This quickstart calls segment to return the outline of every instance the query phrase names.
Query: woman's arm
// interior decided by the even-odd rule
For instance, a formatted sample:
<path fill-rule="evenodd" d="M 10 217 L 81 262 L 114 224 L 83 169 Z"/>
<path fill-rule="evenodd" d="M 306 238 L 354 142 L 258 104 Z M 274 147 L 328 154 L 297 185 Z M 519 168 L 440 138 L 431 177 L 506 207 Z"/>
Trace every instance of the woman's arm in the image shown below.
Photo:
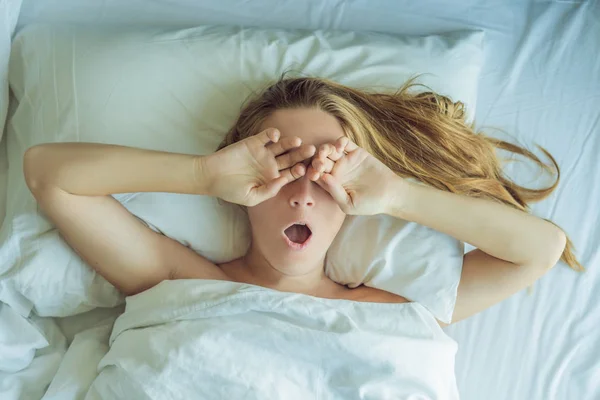
<path fill-rule="evenodd" d="M 308 173 L 310 178 L 315 181 L 330 194 L 346 214 L 357 215 L 369 215 L 383 213 L 424 225 L 478 247 L 464 256 L 463 268 L 452 323 L 461 320 L 479 312 L 529 286 L 556 264 L 566 247 L 566 235 L 558 227 L 547 221 L 497 202 L 450 193 L 403 179 L 372 155 L 345 137 L 338 138 L 335 144 L 325 144 L 320 147 Z"/>
<path fill-rule="evenodd" d="M 31 147 L 25 154 L 24 172 L 26 180 L 30 186 L 52 186 L 61 188 L 65 192 L 78 195 L 92 196 L 138 192 L 163 192 L 193 194 L 208 194 L 203 180 L 197 177 L 199 156 L 164 152 L 122 146 L 91 143 L 50 143 Z"/>
<path fill-rule="evenodd" d="M 299 137 L 282 138 L 277 130 L 268 129 L 207 156 L 200 156 L 154 151 L 122 146 L 87 143 L 54 143 L 35 146 L 27 150 L 24 156 L 24 171 L 26 182 L 42 210 L 55 225 L 69 245 L 92 267 L 106 279 L 127 295 L 135 294 L 151 287 L 166 279 L 196 278 L 205 279 L 229 279 L 220 268 L 178 242 L 149 229 L 109 194 L 136 192 L 167 192 L 216 196 L 234 203 L 251 206 L 276 195 L 280 188 L 302 175 L 295 163 L 314 155 L 314 147 L 302 145 Z"/>
<path fill-rule="evenodd" d="M 488 200 L 459 195 L 398 178 L 391 185 L 392 197 L 391 208 L 387 214 L 424 225 L 477 247 L 465 255 L 457 299 L 452 322 L 456 322 L 482 311 L 532 284 L 558 262 L 566 245 L 566 236 L 563 231 L 551 223 L 542 219 L 499 203 Z"/>
<path fill-rule="evenodd" d="M 204 184 L 209 179 L 202 173 L 195 173 L 198 158 L 192 155 L 159 152 L 119 146 L 88 143 L 59 143 L 39 145 L 28 149 L 24 157 L 24 170 L 26 182 L 44 213 L 57 227 L 63 238 L 89 265 L 126 295 L 133 295 L 151 287 L 166 279 L 190 278 L 213 279 L 226 279 L 225 274 L 214 264 L 179 243 L 148 228 L 109 194 L 128 192 L 169 192 L 206 194 Z"/>

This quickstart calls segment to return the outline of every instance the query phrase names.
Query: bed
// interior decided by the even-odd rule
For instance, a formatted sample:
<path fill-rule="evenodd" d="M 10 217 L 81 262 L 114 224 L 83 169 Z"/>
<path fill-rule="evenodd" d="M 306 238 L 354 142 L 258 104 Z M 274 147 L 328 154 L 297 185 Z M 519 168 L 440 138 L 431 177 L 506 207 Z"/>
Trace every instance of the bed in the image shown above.
<path fill-rule="evenodd" d="M 247 25 L 264 27 L 377 31 L 411 35 L 422 35 L 464 29 L 479 29 L 485 32 L 485 62 L 479 85 L 476 119 L 477 126 L 503 129 L 524 144 L 534 142 L 548 149 L 562 168 L 561 184 L 548 200 L 533 206 L 534 213 L 545 215 L 561 226 L 575 243 L 577 256 L 587 270 L 584 274 L 577 273 L 560 264 L 538 282 L 530 294 L 524 291 L 476 316 L 444 329 L 459 345 L 456 361 L 456 373 L 461 399 L 507 399 L 600 399 L 600 334 L 596 333 L 600 317 L 600 164 L 600 56 L 600 3 L 596 1 L 462 1 L 452 5 L 440 0 L 410 1 L 277 1 L 273 0 L 220 2 L 183 0 L 146 2 L 142 1 L 103 2 L 64 0 L 25 1 L 21 6 L 16 32 L 32 23 L 83 24 L 109 29 L 118 25 L 136 26 L 153 25 L 187 27 L 203 24 Z M 47 338 L 59 327 L 66 337 L 67 343 L 53 343 L 50 349 L 41 345 L 30 368 L 2 381 L 1 398 L 40 398 L 60 363 L 60 357 L 75 332 L 102 319 L 114 317 L 109 309 L 76 318 L 57 319 L 56 326 L 41 320 Z M 6 167 L 4 142 L 0 152 L 0 184 L 5 184 Z M 523 184 L 535 184 L 535 177 L 515 176 Z M 27 385 L 38 386 L 37 390 L 26 391 Z"/>

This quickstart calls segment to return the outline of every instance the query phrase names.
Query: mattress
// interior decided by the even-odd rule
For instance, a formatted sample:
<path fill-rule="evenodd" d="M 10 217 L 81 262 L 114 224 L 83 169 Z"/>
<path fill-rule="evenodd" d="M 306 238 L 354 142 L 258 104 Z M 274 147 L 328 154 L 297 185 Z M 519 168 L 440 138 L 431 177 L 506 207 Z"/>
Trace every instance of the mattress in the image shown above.
<path fill-rule="evenodd" d="M 457 381 L 462 400 L 497 400 L 600 399 L 600 335 L 596 332 L 600 317 L 600 160 L 600 56 L 600 4 L 596 1 L 530 1 L 512 2 L 467 0 L 450 6 L 447 1 L 310 1 L 274 0 L 215 2 L 207 1 L 144 1 L 100 2 L 73 0 L 24 1 L 17 30 L 33 22 L 77 23 L 110 27 L 116 25 L 164 25 L 181 27 L 202 24 L 239 24 L 265 27 L 383 31 L 392 33 L 422 35 L 462 29 L 480 29 L 486 32 L 486 59 L 481 79 L 475 120 L 478 127 L 498 130 L 497 134 L 532 149 L 535 142 L 552 152 L 561 168 L 561 182 L 556 192 L 546 200 L 533 206 L 533 213 L 552 220 L 562 227 L 576 245 L 576 254 L 587 271 L 581 275 L 560 264 L 537 282 L 531 294 L 523 291 L 488 310 L 445 329 L 459 344 L 456 362 Z M 532 169 L 531 173 L 513 176 L 518 182 L 533 187 L 546 184 Z M 84 324 L 76 318 L 58 321 L 68 338 Z M 507 173 L 515 173 L 509 165 Z"/>

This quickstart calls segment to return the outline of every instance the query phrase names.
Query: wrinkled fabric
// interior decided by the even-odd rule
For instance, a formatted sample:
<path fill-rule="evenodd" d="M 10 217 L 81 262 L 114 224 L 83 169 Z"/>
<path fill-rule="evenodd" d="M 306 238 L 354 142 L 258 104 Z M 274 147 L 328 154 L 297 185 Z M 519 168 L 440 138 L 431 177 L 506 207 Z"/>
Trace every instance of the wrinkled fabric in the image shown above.
<path fill-rule="evenodd" d="M 445 335 L 430 312 L 418 303 L 387 304 L 324 299 L 301 294 L 288 293 L 236 282 L 203 280 L 164 281 L 154 288 L 127 299 L 126 312 L 116 320 L 110 340 L 110 349 L 99 365 L 100 374 L 93 383 L 86 398 L 185 399 L 195 398 L 215 399 L 458 399 L 454 373 L 455 342 Z"/>

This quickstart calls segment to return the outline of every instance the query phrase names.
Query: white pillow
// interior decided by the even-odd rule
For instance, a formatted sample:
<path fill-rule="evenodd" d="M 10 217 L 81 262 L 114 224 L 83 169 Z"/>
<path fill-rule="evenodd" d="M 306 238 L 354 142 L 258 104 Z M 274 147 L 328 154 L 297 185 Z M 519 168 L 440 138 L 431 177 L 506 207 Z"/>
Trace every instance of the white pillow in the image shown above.
<path fill-rule="evenodd" d="M 4 125 L 8 107 L 9 94 L 8 75 L 8 63 L 11 46 L 11 39 L 16 26 L 21 6 L 21 0 L 5 0 L 0 2 L 0 141 L 3 137 Z"/>
<path fill-rule="evenodd" d="M 110 143 L 184 153 L 205 154 L 212 153 L 234 121 L 245 99 L 291 68 L 307 75 L 329 78 L 355 87 L 395 90 L 413 74 L 428 73 L 420 80 L 435 90 L 464 102 L 473 116 L 482 57 L 482 33 L 461 32 L 437 36 L 408 38 L 372 33 L 287 31 L 222 27 L 202 27 L 180 31 L 103 32 L 70 27 L 33 26 L 21 32 L 14 41 L 9 81 L 20 103 L 8 129 L 10 195 L 8 200 L 7 221 L 0 231 L 0 259 L 5 261 L 0 273 L 0 300 L 34 306 L 39 315 L 70 315 L 98 306 L 113 306 L 122 300 L 114 289 L 80 260 L 39 212 L 22 175 L 22 157 L 27 147 L 44 142 L 79 141 Z M 450 321 L 462 265 L 463 246 L 459 241 L 430 229 L 387 216 L 349 218 L 331 249 L 326 272 L 344 284 L 366 282 L 423 303 L 439 320 Z M 236 206 L 220 205 L 210 197 L 157 193 L 115 195 L 134 214 L 153 227 L 218 263 L 243 255 L 248 247 L 250 230 L 246 216 Z"/>
<path fill-rule="evenodd" d="M 0 2 L 0 224 L 4 221 L 6 202 L 7 173 L 8 167 L 8 163 L 6 153 L 6 144 L 3 135 L 9 100 L 8 67 L 11 44 L 11 40 L 18 18 L 21 5 L 21 0 L 4 0 Z"/>

